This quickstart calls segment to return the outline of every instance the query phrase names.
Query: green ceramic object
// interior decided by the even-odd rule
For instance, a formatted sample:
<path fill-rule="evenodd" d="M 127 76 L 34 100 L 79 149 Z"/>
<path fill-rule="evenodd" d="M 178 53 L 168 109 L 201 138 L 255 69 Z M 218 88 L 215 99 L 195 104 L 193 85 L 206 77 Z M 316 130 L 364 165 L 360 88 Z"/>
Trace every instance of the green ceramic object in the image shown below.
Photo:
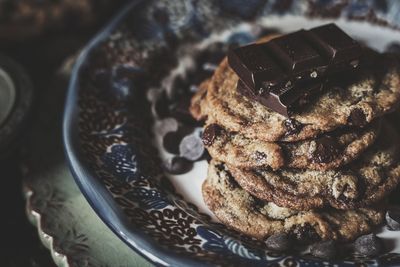
<path fill-rule="evenodd" d="M 57 266 L 70 267 L 83 267 L 87 266 L 112 267 L 151 266 L 148 262 L 123 243 L 98 217 L 79 190 L 73 179 L 65 160 L 61 140 L 61 122 L 67 76 L 62 76 L 57 84 L 63 88 L 49 88 L 45 99 L 40 99 L 38 104 L 40 110 L 36 117 L 33 129 L 26 145 L 25 158 L 23 162 L 24 180 L 24 190 L 27 202 L 26 209 L 27 214 L 32 223 L 37 226 L 38 232 L 43 244 L 51 250 L 51 254 Z"/>

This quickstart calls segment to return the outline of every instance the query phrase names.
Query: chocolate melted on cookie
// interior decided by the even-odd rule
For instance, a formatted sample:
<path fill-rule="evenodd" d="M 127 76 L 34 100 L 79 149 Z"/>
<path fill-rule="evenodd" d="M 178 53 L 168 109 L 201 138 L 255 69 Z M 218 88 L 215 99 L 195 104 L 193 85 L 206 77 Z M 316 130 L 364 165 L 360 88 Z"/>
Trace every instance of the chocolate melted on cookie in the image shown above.
<path fill-rule="evenodd" d="M 325 163 L 330 162 L 337 157 L 337 156 L 340 152 L 341 149 L 338 143 L 332 137 L 328 136 L 324 136 L 315 140 L 314 143 L 313 149 L 309 152 L 309 156 L 311 160 L 317 163 Z"/>

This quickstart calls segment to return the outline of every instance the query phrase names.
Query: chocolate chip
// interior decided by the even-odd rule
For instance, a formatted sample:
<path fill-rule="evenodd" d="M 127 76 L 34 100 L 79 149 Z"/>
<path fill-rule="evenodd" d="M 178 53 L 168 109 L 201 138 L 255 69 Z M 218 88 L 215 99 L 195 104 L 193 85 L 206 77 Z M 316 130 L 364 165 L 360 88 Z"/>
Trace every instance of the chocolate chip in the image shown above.
<path fill-rule="evenodd" d="M 308 243 L 309 242 L 319 241 L 320 240 L 320 236 L 316 233 L 315 229 L 309 224 L 305 224 L 302 226 L 297 226 L 292 229 L 290 233 L 293 238 L 302 242 Z"/>
<path fill-rule="evenodd" d="M 189 172 L 193 167 L 193 163 L 184 158 L 180 157 L 173 157 L 173 158 L 167 161 L 164 165 L 165 170 L 171 174 L 183 174 Z"/>
<path fill-rule="evenodd" d="M 293 119 L 288 119 L 284 121 L 284 126 L 285 126 L 287 130 L 286 129 L 286 136 L 293 135 L 299 133 L 304 126 L 303 124 Z"/>
<path fill-rule="evenodd" d="M 240 188 L 240 186 L 239 185 L 230 172 L 226 172 L 226 175 L 229 189 L 232 190 L 237 189 L 235 188 Z M 255 199 L 254 197 L 253 199 Z"/>
<path fill-rule="evenodd" d="M 204 145 L 207 146 L 211 146 L 214 142 L 217 137 L 221 134 L 222 130 L 222 128 L 217 124 L 209 124 L 205 129 L 202 135 L 202 140 Z"/>
<path fill-rule="evenodd" d="M 170 112 L 169 109 L 169 105 L 167 97 L 165 92 L 163 92 L 156 101 L 154 105 L 154 109 L 155 113 L 156 116 L 161 119 L 166 117 L 168 116 Z"/>
<path fill-rule="evenodd" d="M 225 180 L 227 185 L 230 190 L 232 190 L 236 188 L 240 188 L 238 184 L 232 175 L 225 167 L 224 163 L 220 163 L 220 164 L 215 165 L 219 177 L 223 177 L 227 178 Z M 250 200 L 252 200 L 256 199 L 250 196 Z"/>
<path fill-rule="evenodd" d="M 190 83 L 184 79 L 180 76 L 179 76 L 174 79 L 170 91 L 171 89 L 170 94 L 169 94 L 172 101 L 177 102 L 188 93 L 189 90 L 187 89 L 190 87 Z"/>
<path fill-rule="evenodd" d="M 195 161 L 201 158 L 204 152 L 204 147 L 203 143 L 199 135 L 195 134 L 188 135 L 183 138 L 179 146 L 180 155 L 185 158 L 192 161 Z"/>
<path fill-rule="evenodd" d="M 352 126 L 362 127 L 366 125 L 367 121 L 366 122 L 366 117 L 363 111 L 359 108 L 356 108 L 352 110 L 348 119 L 349 124 L 354 125 Z"/>
<path fill-rule="evenodd" d="M 163 138 L 163 146 L 167 152 L 174 154 L 179 154 L 179 145 L 182 138 L 181 134 L 177 131 L 178 132 L 168 132 Z"/>
<path fill-rule="evenodd" d="M 192 116 L 189 110 L 191 98 L 191 95 L 186 95 L 181 97 L 180 97 L 178 101 L 172 105 L 170 115 L 171 113 L 171 116 L 182 122 L 189 124 L 195 124 L 196 122 Z"/>
<path fill-rule="evenodd" d="M 354 248 L 356 252 L 360 254 L 365 256 L 372 257 L 376 256 L 383 252 L 384 248 L 384 244 L 383 244 L 382 240 L 375 235 L 373 234 L 368 234 L 370 235 L 365 235 L 360 237 L 355 241 Z"/>
<path fill-rule="evenodd" d="M 328 240 L 330 241 L 324 241 L 313 244 L 310 248 L 310 253 L 314 256 L 323 259 L 330 259 L 334 258 L 337 254 L 337 252 L 336 243 L 332 240 Z"/>
<path fill-rule="evenodd" d="M 209 164 L 211 162 L 212 158 L 206 149 L 202 158 L 203 159 L 207 161 Z"/>
<path fill-rule="evenodd" d="M 339 149 L 339 145 L 334 139 L 334 138 L 328 136 L 324 136 L 315 140 L 311 150 L 309 152 L 309 158 L 311 158 L 313 162 L 320 163 L 324 163 L 331 162 L 338 155 L 340 151 Z"/>
<path fill-rule="evenodd" d="M 386 48 L 385 51 L 391 53 L 395 53 L 400 55 L 400 43 L 396 42 L 394 42 L 390 43 Z"/>
<path fill-rule="evenodd" d="M 387 225 L 389 230 L 395 231 L 399 231 L 400 229 L 400 208 L 390 208 L 386 213 L 386 219 Z"/>
<path fill-rule="evenodd" d="M 292 244 L 292 240 L 288 234 L 284 233 L 279 233 L 271 236 L 265 241 L 267 248 L 273 250 L 273 251 L 282 252 L 287 251 L 291 248 Z"/>

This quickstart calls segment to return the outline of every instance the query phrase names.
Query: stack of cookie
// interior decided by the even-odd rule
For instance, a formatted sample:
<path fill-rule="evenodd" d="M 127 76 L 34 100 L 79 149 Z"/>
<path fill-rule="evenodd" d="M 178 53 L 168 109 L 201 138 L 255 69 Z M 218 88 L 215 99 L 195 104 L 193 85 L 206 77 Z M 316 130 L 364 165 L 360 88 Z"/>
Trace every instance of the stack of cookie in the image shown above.
<path fill-rule="evenodd" d="M 369 233 L 384 220 L 385 210 L 384 205 L 385 197 L 396 187 L 400 180 L 399 136 L 382 116 L 396 109 L 400 100 L 400 63 L 393 57 L 364 49 L 361 59 L 363 63 L 357 70 L 350 70 L 331 80 L 325 78 L 322 90 L 314 94 L 288 114 L 284 115 L 253 96 L 242 92 L 238 86 L 241 79 L 226 59 L 221 62 L 211 79 L 204 82 L 193 98 L 190 109 L 194 118 L 205 121 L 203 141 L 211 157 L 207 176 L 202 189 L 205 203 L 222 223 L 242 233 L 263 240 L 272 235 L 284 233 L 296 238 L 309 241 L 324 240 L 350 241 L 361 235 Z M 268 36 L 263 42 L 270 40 Z"/>

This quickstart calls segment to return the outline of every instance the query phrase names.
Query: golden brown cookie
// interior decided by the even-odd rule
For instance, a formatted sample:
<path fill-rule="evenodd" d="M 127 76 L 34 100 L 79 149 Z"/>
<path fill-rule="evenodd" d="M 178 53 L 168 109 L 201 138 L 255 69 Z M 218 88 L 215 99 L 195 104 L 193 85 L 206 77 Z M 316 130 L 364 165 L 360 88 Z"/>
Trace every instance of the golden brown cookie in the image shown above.
<path fill-rule="evenodd" d="M 273 234 L 285 232 L 290 234 L 299 239 L 307 241 L 315 241 L 321 239 L 329 239 L 345 241 L 353 240 L 360 235 L 371 232 L 375 226 L 379 225 L 384 220 L 384 209 L 367 208 L 352 210 L 344 210 L 326 209 L 319 211 L 297 211 L 286 208 L 279 207 L 273 203 L 259 200 L 254 197 L 241 188 L 232 177 L 229 171 L 223 163 L 212 160 L 209 166 L 207 179 L 205 181 L 202 188 L 203 197 L 207 205 L 220 221 L 229 227 L 245 234 L 262 240 Z"/>
<path fill-rule="evenodd" d="M 224 162 L 237 168 L 243 168 L 247 169 L 251 168 L 270 167 L 274 170 L 281 168 L 305 168 L 315 170 L 325 170 L 337 168 L 346 164 L 359 157 L 369 146 L 373 144 L 378 135 L 380 127 L 380 121 L 376 121 L 362 129 L 352 128 L 337 130 L 331 133 L 324 134 L 316 139 L 309 139 L 290 143 L 286 142 L 269 142 L 253 138 L 248 138 L 241 134 L 236 132 L 229 132 L 221 126 L 214 123 L 206 126 L 203 135 L 203 141 L 212 158 Z"/>
<path fill-rule="evenodd" d="M 305 210 L 330 206 L 340 209 L 349 209 L 367 206 L 380 201 L 394 190 L 400 181 L 399 136 L 388 123 L 384 123 L 382 131 L 375 144 L 368 149 L 359 159 L 341 168 L 334 170 L 321 171 L 305 169 L 282 169 L 275 171 L 265 168 L 257 168 L 250 170 L 244 170 L 229 166 L 231 172 L 236 181 L 246 190 L 258 198 L 273 202 L 281 206 L 301 210 Z"/>

